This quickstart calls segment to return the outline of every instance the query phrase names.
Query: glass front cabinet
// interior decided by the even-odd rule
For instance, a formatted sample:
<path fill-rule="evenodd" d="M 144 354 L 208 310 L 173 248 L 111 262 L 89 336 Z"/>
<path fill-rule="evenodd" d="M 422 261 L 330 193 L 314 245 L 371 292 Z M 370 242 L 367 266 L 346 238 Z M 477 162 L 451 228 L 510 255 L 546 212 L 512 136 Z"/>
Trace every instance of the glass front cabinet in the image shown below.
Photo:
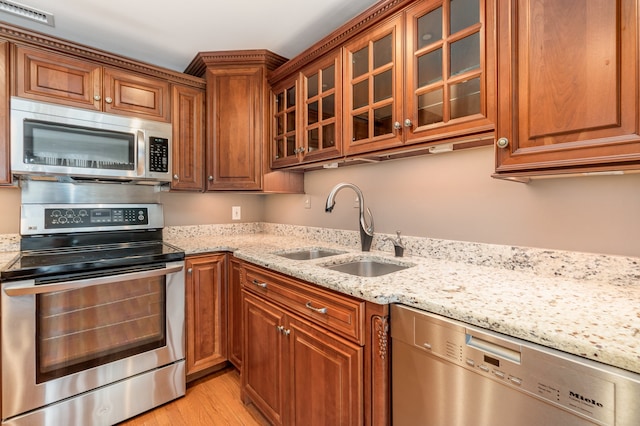
<path fill-rule="evenodd" d="M 345 154 L 354 154 L 390 148 L 411 143 L 434 141 L 434 144 L 493 130 L 495 99 L 488 94 L 495 92 L 491 76 L 494 69 L 493 42 L 487 37 L 487 10 L 492 2 L 477 0 L 418 1 L 344 47 L 345 75 Z"/>
<path fill-rule="evenodd" d="M 341 154 L 342 110 L 341 75 L 342 70 L 339 52 L 326 56 L 303 69 L 295 77 L 275 86 L 272 91 L 272 109 L 273 113 L 272 124 L 273 133 L 272 142 L 272 167 L 276 168 L 335 158 Z"/>

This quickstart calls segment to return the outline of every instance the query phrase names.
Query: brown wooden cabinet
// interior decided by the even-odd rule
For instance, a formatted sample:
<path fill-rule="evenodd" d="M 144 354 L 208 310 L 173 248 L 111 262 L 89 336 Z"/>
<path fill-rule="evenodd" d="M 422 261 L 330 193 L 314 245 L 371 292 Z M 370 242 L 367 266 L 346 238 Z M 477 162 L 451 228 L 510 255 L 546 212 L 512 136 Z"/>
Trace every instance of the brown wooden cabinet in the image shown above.
<path fill-rule="evenodd" d="M 511 177 L 591 171 L 637 169 L 640 159 L 640 126 L 638 18 L 638 2 L 634 0 L 609 1 L 605 0 L 584 1 L 522 0 L 499 0 L 497 10 L 497 39 L 499 44 L 496 173 L 496 177 Z"/>
<path fill-rule="evenodd" d="M 240 371 L 242 367 L 243 341 L 243 333 L 242 288 L 241 279 L 242 281 L 242 275 L 241 261 L 233 256 L 229 256 L 228 269 L 228 324 L 227 328 L 228 332 L 228 357 L 230 362 Z"/>
<path fill-rule="evenodd" d="M 172 162 L 173 175 L 171 185 L 172 190 L 204 191 L 204 98 L 205 94 L 204 90 L 178 85 L 172 85 L 172 123 L 173 127 Z"/>
<path fill-rule="evenodd" d="M 170 121 L 170 100 L 169 83 L 165 80 L 101 65 L 87 60 L 19 45 L 15 49 L 16 65 L 15 92 L 17 96 L 83 108 L 93 109 L 116 114 L 133 115 L 166 122 Z"/>
<path fill-rule="evenodd" d="M 300 281 L 295 279 L 254 265 L 243 263 L 242 285 L 243 289 L 244 349 L 242 369 L 242 398 L 245 403 L 253 402 L 272 423 L 285 425 L 318 424 L 358 425 L 389 424 L 389 411 L 387 341 L 388 328 L 375 325 L 381 323 L 386 324 L 388 309 Z"/>
<path fill-rule="evenodd" d="M 270 172 L 268 149 L 268 112 L 267 103 L 268 95 L 267 74 L 286 60 L 267 50 L 248 50 L 244 51 L 200 52 L 185 71 L 190 74 L 205 77 L 207 84 L 206 109 L 206 190 L 243 190 L 267 192 L 303 192 L 303 177 L 301 173 L 287 172 Z"/>
<path fill-rule="evenodd" d="M 185 263 L 186 271 L 186 369 L 187 379 L 192 380 L 210 372 L 223 365 L 227 359 L 227 334 L 226 324 L 227 320 L 226 263 L 226 253 L 197 256 L 187 256 Z"/>
<path fill-rule="evenodd" d="M 275 168 L 336 158 L 342 154 L 342 73 L 341 51 L 338 50 L 304 68 L 295 78 L 285 81 L 272 89 L 272 119 L 271 166 Z"/>
<path fill-rule="evenodd" d="M 9 44 L 7 41 L 0 40 L 0 120 L 1 124 L 0 137 L 0 184 L 11 184 L 10 159 L 10 133 L 9 96 L 10 90 L 9 59 L 10 61 Z"/>
<path fill-rule="evenodd" d="M 417 1 L 344 45 L 344 150 L 346 154 L 361 154 L 383 149 L 396 148 L 409 144 L 426 143 L 433 145 L 443 142 L 471 140 L 492 130 L 495 110 L 493 64 L 495 60 L 492 35 L 492 0 L 465 0 L 454 2 L 447 0 Z"/>

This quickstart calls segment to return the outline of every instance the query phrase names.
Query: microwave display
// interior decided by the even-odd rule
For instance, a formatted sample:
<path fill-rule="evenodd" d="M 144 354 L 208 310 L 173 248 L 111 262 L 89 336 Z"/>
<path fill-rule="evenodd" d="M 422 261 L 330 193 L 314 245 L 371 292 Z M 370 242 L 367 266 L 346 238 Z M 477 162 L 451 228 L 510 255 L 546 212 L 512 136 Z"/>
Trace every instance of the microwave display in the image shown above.
<path fill-rule="evenodd" d="M 69 167 L 96 169 L 127 170 L 135 170 L 135 135 L 131 133 L 46 122 L 35 120 L 24 120 L 24 160 L 26 164 L 34 164 Z"/>

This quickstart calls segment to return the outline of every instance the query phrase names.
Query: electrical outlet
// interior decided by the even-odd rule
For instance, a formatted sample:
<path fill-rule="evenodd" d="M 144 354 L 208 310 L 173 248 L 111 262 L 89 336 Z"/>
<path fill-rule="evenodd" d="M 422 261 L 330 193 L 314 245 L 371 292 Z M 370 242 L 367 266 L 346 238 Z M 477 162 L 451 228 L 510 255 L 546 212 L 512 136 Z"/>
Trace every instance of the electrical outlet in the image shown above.
<path fill-rule="evenodd" d="M 310 195 L 305 195 L 304 200 L 304 208 L 306 209 L 310 209 L 311 207 L 311 199 Z"/>
<path fill-rule="evenodd" d="M 232 206 L 232 220 L 241 220 L 241 206 Z"/>

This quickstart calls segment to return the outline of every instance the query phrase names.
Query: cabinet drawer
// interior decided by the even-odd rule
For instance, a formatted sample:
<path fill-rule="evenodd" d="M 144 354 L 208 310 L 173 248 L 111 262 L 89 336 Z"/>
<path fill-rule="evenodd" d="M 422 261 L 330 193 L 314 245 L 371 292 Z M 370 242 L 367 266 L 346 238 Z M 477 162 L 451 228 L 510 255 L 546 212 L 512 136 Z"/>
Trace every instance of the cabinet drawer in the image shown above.
<path fill-rule="evenodd" d="M 319 288 L 283 275 L 251 265 L 245 265 L 245 271 L 243 285 L 245 289 L 259 295 L 265 299 L 272 301 L 289 310 L 344 337 L 361 345 L 364 345 L 364 334 L 363 330 L 365 309 L 364 302 L 329 290 Z"/>

